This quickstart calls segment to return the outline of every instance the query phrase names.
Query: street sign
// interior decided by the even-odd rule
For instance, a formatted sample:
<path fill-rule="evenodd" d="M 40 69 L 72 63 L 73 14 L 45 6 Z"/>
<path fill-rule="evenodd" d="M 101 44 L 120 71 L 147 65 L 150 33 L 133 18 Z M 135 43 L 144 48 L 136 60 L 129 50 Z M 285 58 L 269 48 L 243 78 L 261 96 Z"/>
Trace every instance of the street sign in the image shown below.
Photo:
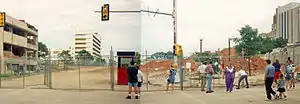
<path fill-rule="evenodd" d="M 186 68 L 191 69 L 191 63 L 187 62 L 186 64 Z"/>
<path fill-rule="evenodd" d="M 20 60 L 20 66 L 24 65 L 24 61 L 22 60 Z"/>
<path fill-rule="evenodd" d="M 0 27 L 4 27 L 5 25 L 5 12 L 0 12 Z"/>

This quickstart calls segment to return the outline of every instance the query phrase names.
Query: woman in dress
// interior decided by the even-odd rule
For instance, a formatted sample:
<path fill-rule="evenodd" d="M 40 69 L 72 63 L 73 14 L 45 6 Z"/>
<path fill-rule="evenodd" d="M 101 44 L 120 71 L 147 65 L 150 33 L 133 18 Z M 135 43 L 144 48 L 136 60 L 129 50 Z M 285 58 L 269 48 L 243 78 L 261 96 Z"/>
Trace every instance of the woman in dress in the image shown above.
<path fill-rule="evenodd" d="M 229 66 L 225 68 L 223 78 L 223 80 L 225 75 L 226 90 L 226 92 L 232 92 L 233 90 L 233 86 L 235 75 L 236 70 L 230 63 Z"/>

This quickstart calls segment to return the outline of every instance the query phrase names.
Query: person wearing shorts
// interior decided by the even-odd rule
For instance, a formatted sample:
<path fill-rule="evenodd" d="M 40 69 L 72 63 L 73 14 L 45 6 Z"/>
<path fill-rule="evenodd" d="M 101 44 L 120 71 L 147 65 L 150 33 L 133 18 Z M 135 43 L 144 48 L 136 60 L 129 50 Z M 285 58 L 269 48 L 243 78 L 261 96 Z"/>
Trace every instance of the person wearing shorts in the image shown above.
<path fill-rule="evenodd" d="M 127 97 L 125 98 L 130 99 L 131 99 L 131 96 L 132 88 L 134 88 L 135 96 L 136 99 L 139 99 L 137 85 L 138 87 L 138 81 L 137 74 L 138 76 L 138 71 L 137 67 L 133 66 L 135 65 L 135 62 L 131 61 L 133 62 L 130 62 L 130 66 L 127 68 L 128 80 L 128 84 L 129 88 L 128 91 L 129 93 Z"/>
<path fill-rule="evenodd" d="M 290 90 L 291 86 L 292 74 L 292 67 L 290 64 L 286 70 L 286 77 L 285 75 L 286 83 L 286 89 L 289 90 Z"/>
<path fill-rule="evenodd" d="M 286 92 L 285 86 L 284 75 L 282 74 L 280 74 L 280 78 L 278 80 L 278 90 L 277 90 L 279 93 L 279 98 L 283 99 L 282 98 L 283 96 L 285 101 L 287 97 L 288 96 L 284 93 Z"/>
<path fill-rule="evenodd" d="M 169 84 L 171 84 L 172 90 L 173 91 L 174 90 L 174 86 L 175 80 L 176 70 L 174 66 L 172 65 L 171 64 L 171 69 L 169 71 L 169 76 L 167 80 L 167 85 L 165 93 L 168 92 L 169 88 Z"/>
<path fill-rule="evenodd" d="M 138 79 L 138 83 L 137 87 L 138 85 L 138 91 L 140 97 L 140 94 L 141 90 L 140 90 L 142 86 L 143 82 L 143 78 L 144 76 L 142 72 L 139 67 L 140 66 L 137 66 L 138 70 L 138 76 L 137 74 Z"/>
<path fill-rule="evenodd" d="M 279 62 L 279 60 L 275 60 L 277 61 L 272 65 L 275 67 L 275 78 L 274 76 L 275 80 L 275 83 L 277 83 L 277 81 L 280 77 L 281 72 L 280 71 L 281 66 Z"/>
<path fill-rule="evenodd" d="M 290 88 L 294 89 L 295 87 L 295 76 L 294 78 L 295 70 L 295 65 L 293 63 L 291 66 L 291 73 L 292 71 L 291 75 L 292 79 L 291 80 Z"/>

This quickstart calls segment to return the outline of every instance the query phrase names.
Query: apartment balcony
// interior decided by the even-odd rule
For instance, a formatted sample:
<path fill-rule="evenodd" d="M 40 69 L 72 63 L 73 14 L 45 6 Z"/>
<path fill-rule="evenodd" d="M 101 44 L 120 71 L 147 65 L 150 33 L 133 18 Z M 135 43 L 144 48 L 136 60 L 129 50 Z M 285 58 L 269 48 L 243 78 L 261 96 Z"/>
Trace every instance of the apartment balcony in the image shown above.
<path fill-rule="evenodd" d="M 6 16 L 6 23 L 10 24 L 11 25 L 15 26 L 27 31 L 27 32 L 31 32 L 30 33 L 37 36 L 38 32 L 28 27 L 27 23 L 23 22 L 13 18 L 14 17 L 8 16 Z"/>
<path fill-rule="evenodd" d="M 20 64 L 22 60 L 24 64 L 29 65 L 38 65 L 38 62 L 36 60 L 32 59 L 24 60 L 22 58 L 16 59 L 18 58 L 6 58 L 4 59 L 6 64 Z"/>
<path fill-rule="evenodd" d="M 27 38 L 20 36 L 17 35 L 10 32 L 8 32 L 4 31 L 4 42 L 10 44 L 11 44 L 22 47 L 27 47 Z"/>

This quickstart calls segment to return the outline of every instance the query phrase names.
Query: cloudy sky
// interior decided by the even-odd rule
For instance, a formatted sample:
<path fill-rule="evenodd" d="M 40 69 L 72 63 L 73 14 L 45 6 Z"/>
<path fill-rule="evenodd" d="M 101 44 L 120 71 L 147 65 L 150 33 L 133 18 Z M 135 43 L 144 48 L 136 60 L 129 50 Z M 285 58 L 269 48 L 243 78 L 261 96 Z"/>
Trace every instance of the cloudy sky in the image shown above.
<path fill-rule="evenodd" d="M 19 19 L 25 20 L 34 25 L 39 29 L 39 41 L 44 42 L 49 48 L 67 48 L 73 45 L 74 34 L 78 32 L 98 32 L 101 36 L 103 44 L 102 54 L 108 54 L 111 45 L 116 50 L 137 50 L 144 54 L 146 50 L 150 53 L 161 51 L 171 51 L 173 42 L 173 36 L 172 17 L 161 15 L 152 16 L 154 14 L 142 13 L 111 14 L 109 22 L 102 22 L 99 14 L 93 12 L 100 9 L 102 4 L 109 3 L 112 10 L 132 10 L 149 9 L 153 11 L 159 10 L 161 12 L 172 13 L 172 0 L 0 0 L 5 5 L 1 5 L 0 11 Z M 276 7 L 285 5 L 290 2 L 300 2 L 300 0 L 178 0 L 178 43 L 182 45 L 185 55 L 195 51 L 199 51 L 199 39 L 203 37 L 203 50 L 208 50 L 213 51 L 221 48 L 228 47 L 227 42 L 228 38 L 238 36 L 237 30 L 246 24 L 259 29 L 260 32 L 268 32 L 271 30 L 272 16 L 274 15 Z"/>

